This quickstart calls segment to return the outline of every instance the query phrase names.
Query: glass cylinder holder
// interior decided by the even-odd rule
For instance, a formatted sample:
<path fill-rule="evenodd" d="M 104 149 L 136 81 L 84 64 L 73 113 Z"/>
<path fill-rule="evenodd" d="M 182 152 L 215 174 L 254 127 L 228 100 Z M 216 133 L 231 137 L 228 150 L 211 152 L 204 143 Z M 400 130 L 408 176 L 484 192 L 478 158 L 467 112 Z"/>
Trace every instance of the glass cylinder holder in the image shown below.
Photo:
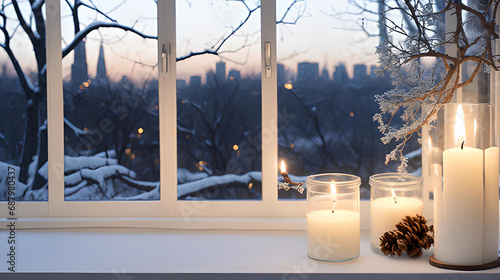
<path fill-rule="evenodd" d="M 380 247 L 380 238 L 385 232 L 396 229 L 395 225 L 399 223 L 406 215 L 413 216 L 417 214 L 422 215 L 423 209 L 423 204 L 421 196 L 422 192 L 422 178 L 411 174 L 389 173 L 383 173 L 370 176 L 370 188 L 370 241 L 372 250 L 377 253 L 382 254 Z"/>
<path fill-rule="evenodd" d="M 337 262 L 352 260 L 358 257 L 360 252 L 360 195 L 359 188 L 361 181 L 358 176 L 345 174 L 334 173 L 309 176 L 306 181 L 307 193 L 307 253 L 309 258 L 322 261 Z"/>
<path fill-rule="evenodd" d="M 443 268 L 465 270 L 479 270 L 499 266 L 498 250 L 499 222 L 499 150 L 495 142 L 495 127 L 493 106 L 486 104 L 449 103 L 444 105 L 443 117 L 444 121 L 442 128 L 444 135 L 441 145 L 437 145 L 431 141 L 428 148 L 431 153 L 430 159 L 440 159 L 440 162 L 432 161 L 430 166 L 438 171 L 431 173 L 437 177 L 442 176 L 442 185 L 437 178 L 434 186 L 434 225 L 435 235 L 434 254 L 430 260 L 431 264 Z"/>

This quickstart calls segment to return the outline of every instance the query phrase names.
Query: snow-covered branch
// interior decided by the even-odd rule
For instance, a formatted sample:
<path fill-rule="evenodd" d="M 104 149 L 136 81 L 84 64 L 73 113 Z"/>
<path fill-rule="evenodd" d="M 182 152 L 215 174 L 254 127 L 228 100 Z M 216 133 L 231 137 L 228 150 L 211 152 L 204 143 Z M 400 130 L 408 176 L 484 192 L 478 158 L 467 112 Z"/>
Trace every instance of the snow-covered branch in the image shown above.
<path fill-rule="evenodd" d="M 262 182 L 262 173 L 257 171 L 253 171 L 245 174 L 240 175 L 230 174 L 219 176 L 213 176 L 205 178 L 199 180 L 178 185 L 178 197 L 184 196 L 193 193 L 200 191 L 204 189 L 215 187 L 219 187 L 222 185 L 224 185 L 236 183 L 245 184 L 247 185 L 252 182 Z"/>
<path fill-rule="evenodd" d="M 91 32 L 100 28 L 113 28 L 120 29 L 126 31 L 131 32 L 145 39 L 157 39 L 157 36 L 148 35 L 141 32 L 131 27 L 121 24 L 114 22 L 103 22 L 97 21 L 91 23 L 83 29 L 77 33 L 76 33 L 74 38 L 63 50 L 63 58 L 71 52 L 81 41 L 84 38 Z"/>
<path fill-rule="evenodd" d="M 373 117 L 378 122 L 380 131 L 384 134 L 381 140 L 386 144 L 394 140 L 399 142 L 396 147 L 386 158 L 386 163 L 391 160 L 401 160 L 400 171 L 406 171 L 406 158 L 402 155 L 405 144 L 414 134 L 418 134 L 423 125 L 433 121 L 443 104 L 450 102 L 458 89 L 470 84 L 478 73 L 491 69 L 499 70 L 499 61 L 493 49 L 493 43 L 498 37 L 495 21 L 489 14 L 496 14 L 500 0 L 489 0 L 486 5 L 481 5 L 480 1 L 470 1 L 465 4 L 460 1 L 447 1 L 446 6 L 442 4 L 438 7 L 433 1 L 415 1 L 405 0 L 403 5 L 397 5 L 390 8 L 391 12 L 398 10 L 409 18 L 414 28 L 409 29 L 390 18 L 388 13 L 383 15 L 390 35 L 401 40 L 382 40 L 377 50 L 379 55 L 382 71 L 389 73 L 396 88 L 375 97 L 380 107 L 380 112 Z M 454 32 L 444 34 L 444 13 L 451 11 L 450 17 L 455 17 L 457 24 Z M 474 67 L 471 75 L 462 82 L 461 69 L 467 67 L 465 63 L 472 63 Z M 444 53 L 444 46 L 457 50 Z M 400 117 L 402 124 L 393 124 L 396 117 Z M 431 62 L 432 66 L 422 61 Z"/>

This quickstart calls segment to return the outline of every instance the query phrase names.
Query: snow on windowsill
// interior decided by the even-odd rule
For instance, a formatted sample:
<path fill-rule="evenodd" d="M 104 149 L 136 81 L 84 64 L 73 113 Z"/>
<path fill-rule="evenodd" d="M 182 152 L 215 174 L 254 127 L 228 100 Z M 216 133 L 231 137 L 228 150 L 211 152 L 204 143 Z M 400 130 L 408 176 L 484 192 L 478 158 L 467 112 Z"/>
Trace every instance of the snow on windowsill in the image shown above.
<path fill-rule="evenodd" d="M 432 279 L 449 278 L 451 273 L 455 275 L 470 276 L 467 272 L 448 271 L 432 267 L 428 262 L 432 249 L 424 253 L 421 258 L 413 259 L 406 257 L 391 257 L 379 255 L 371 251 L 369 243 L 369 231 L 361 231 L 361 254 L 356 260 L 340 263 L 330 263 L 314 261 L 306 256 L 306 232 L 302 230 L 291 231 L 261 230 L 189 230 L 121 228 L 80 228 L 78 229 L 50 229 L 20 230 L 16 231 L 17 265 L 17 272 L 58 272 L 78 273 L 82 272 L 103 273 L 246 273 L 281 274 L 277 279 L 299 279 L 316 274 L 382 274 L 395 277 L 399 274 L 430 274 Z M 500 268 L 474 272 L 475 278 L 482 275 L 481 279 L 499 279 Z M 4 230 L 0 232 L 0 244 L 4 244 L 0 256 L 0 263 L 6 263 L 6 257 L 4 253 L 8 232 Z M 7 272 L 7 266 L 0 264 L 0 272 Z"/>

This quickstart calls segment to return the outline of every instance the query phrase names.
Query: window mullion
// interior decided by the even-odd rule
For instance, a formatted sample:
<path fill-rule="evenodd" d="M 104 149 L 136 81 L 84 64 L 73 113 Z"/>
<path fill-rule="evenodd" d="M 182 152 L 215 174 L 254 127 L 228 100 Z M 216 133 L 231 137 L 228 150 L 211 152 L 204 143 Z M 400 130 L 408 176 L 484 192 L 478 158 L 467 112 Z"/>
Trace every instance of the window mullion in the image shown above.
<path fill-rule="evenodd" d="M 277 180 L 278 154 L 278 121 L 277 86 L 276 31 L 276 5 L 275 1 L 261 1 L 261 69 L 262 91 L 262 140 L 262 199 L 265 204 L 275 204 L 278 198 L 276 184 Z M 270 77 L 266 72 L 266 55 L 270 55 Z M 266 50 L 266 42 L 270 42 L 270 50 Z"/>
<path fill-rule="evenodd" d="M 160 195 L 160 200 L 171 208 L 167 210 L 167 215 L 171 216 L 175 211 L 177 200 L 177 125 L 176 121 L 177 117 L 176 94 L 176 46 L 175 13 L 176 9 L 174 0 L 167 1 L 158 1 L 158 44 L 159 78 L 158 76 L 159 88 L 160 120 L 160 144 L 160 161 L 161 167 L 160 184 L 161 188 Z"/>
<path fill-rule="evenodd" d="M 47 65 L 47 104 L 48 142 L 48 175 L 48 186 L 49 216 L 55 216 L 59 211 L 60 207 L 64 202 L 64 136 L 63 123 L 64 123 L 63 108 L 62 60 L 61 31 L 61 12 L 60 1 L 56 0 L 46 0 L 46 15 L 47 13 L 46 26 L 47 30 L 46 35 Z"/>

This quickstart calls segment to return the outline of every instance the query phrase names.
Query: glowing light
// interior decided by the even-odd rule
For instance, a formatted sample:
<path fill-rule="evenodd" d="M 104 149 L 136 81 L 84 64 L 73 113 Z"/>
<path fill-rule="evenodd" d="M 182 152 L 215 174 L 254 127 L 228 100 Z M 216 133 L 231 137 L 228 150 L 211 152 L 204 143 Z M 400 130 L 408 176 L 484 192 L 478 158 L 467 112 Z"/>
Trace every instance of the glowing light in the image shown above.
<path fill-rule="evenodd" d="M 185 138 L 188 139 L 190 138 L 190 135 L 186 135 Z"/>
<path fill-rule="evenodd" d="M 86 127 L 85 127 L 82 129 L 86 132 L 88 132 L 90 130 Z"/>
<path fill-rule="evenodd" d="M 89 87 L 90 83 L 89 85 L 89 82 L 84 82 L 83 85 L 85 87 Z"/>
<path fill-rule="evenodd" d="M 282 174 L 285 173 L 286 173 L 286 165 L 283 159 L 281 162 L 281 165 L 280 169 Z"/>
<path fill-rule="evenodd" d="M 136 157 L 134 153 L 133 153 L 131 154 L 130 154 L 129 158 L 132 160 L 134 160 Z"/>
<path fill-rule="evenodd" d="M 293 89 L 293 85 L 290 83 L 286 83 L 284 86 L 285 88 L 289 90 Z"/>
<path fill-rule="evenodd" d="M 334 213 L 334 209 L 336 205 L 337 201 L 336 185 L 335 184 L 333 179 L 331 182 L 331 193 L 333 197 L 332 208 L 332 213 Z"/>
<path fill-rule="evenodd" d="M 126 155 L 130 155 L 131 153 L 131 149 L 129 148 L 128 147 L 125 151 Z"/>
<path fill-rule="evenodd" d="M 461 145 L 462 143 L 466 141 L 465 134 L 465 123 L 463 111 L 462 106 L 463 105 L 459 104 L 457 109 L 455 123 L 455 140 L 457 145 Z"/>
<path fill-rule="evenodd" d="M 234 144 L 236 145 L 233 145 L 233 149 L 234 151 L 238 151 L 239 148 L 238 145 Z"/>
<path fill-rule="evenodd" d="M 139 134 L 143 134 L 144 130 L 143 128 L 138 128 L 138 132 Z"/>
<path fill-rule="evenodd" d="M 253 183 L 251 181 L 248 185 L 248 189 L 251 189 L 253 187 Z"/>
<path fill-rule="evenodd" d="M 354 113 L 352 112 L 351 111 L 349 115 L 351 116 L 349 117 L 354 117 Z"/>
<path fill-rule="evenodd" d="M 294 143 L 291 143 L 290 146 L 292 149 L 295 147 Z"/>

